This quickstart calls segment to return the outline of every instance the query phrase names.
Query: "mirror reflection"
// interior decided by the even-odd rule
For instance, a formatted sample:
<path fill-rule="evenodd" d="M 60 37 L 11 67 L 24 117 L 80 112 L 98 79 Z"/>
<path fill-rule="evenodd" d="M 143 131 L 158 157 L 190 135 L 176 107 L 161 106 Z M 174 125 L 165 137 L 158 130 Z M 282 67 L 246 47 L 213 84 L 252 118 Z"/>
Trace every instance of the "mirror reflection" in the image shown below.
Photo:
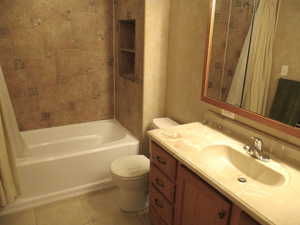
<path fill-rule="evenodd" d="M 211 42 L 210 56 L 211 58 L 209 66 L 207 92 L 208 97 L 239 107 L 290 125 L 294 127 L 300 127 L 300 62 L 299 58 L 300 52 L 300 29 L 298 28 L 300 24 L 300 0 L 215 0 L 215 8 L 213 24 L 213 36 Z"/>

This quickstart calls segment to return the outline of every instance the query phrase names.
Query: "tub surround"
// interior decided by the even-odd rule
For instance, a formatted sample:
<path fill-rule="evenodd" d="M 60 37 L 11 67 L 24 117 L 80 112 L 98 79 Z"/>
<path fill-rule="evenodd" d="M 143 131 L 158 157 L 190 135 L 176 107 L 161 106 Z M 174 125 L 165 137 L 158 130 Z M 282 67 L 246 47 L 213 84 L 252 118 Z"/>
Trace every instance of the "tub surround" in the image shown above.
<path fill-rule="evenodd" d="M 14 107 L 20 130 L 38 129 L 84 122 L 114 118 L 113 110 L 114 106 L 113 75 L 112 15 L 113 14 L 112 1 L 108 0 L 98 1 L 44 1 L 34 0 L 26 1 L 19 0 L 15 1 L 2 1 L 0 9 L 0 60 Z"/>
<path fill-rule="evenodd" d="M 230 166 L 220 167 L 216 163 L 215 168 L 211 167 L 209 161 L 205 162 L 201 159 L 203 150 L 209 146 L 224 145 L 229 146 L 240 153 L 253 160 L 243 149 L 244 143 L 201 123 L 192 123 L 171 128 L 155 130 L 149 132 L 150 138 L 161 146 L 181 163 L 190 169 L 226 197 L 260 223 L 266 225 L 298 225 L 300 221 L 298 214 L 300 203 L 296 198 L 300 193 L 299 187 L 300 185 L 300 170 L 288 163 L 271 156 L 272 161 L 267 163 L 259 162 L 265 165 L 285 177 L 283 182 L 271 185 L 264 184 L 258 181 L 260 173 L 253 177 L 247 177 L 248 183 L 238 183 L 237 178 L 242 174 L 230 169 Z M 257 168 L 253 167 L 254 171 Z"/>

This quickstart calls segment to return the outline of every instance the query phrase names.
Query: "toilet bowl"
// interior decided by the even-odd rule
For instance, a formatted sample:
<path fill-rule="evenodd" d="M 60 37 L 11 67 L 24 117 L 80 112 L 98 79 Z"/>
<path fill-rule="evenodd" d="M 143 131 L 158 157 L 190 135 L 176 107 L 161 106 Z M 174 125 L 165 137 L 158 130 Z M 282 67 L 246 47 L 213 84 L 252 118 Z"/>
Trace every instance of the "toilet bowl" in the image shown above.
<path fill-rule="evenodd" d="M 140 211 L 148 207 L 148 176 L 150 168 L 150 163 L 149 159 L 142 155 L 132 155 L 128 156 L 119 158 L 112 162 L 111 167 L 112 178 L 114 183 L 119 189 L 119 206 L 121 210 L 128 212 L 135 212 Z M 179 125 L 174 121 L 167 118 L 159 118 L 153 120 L 152 128 L 164 128 L 172 126 Z"/>

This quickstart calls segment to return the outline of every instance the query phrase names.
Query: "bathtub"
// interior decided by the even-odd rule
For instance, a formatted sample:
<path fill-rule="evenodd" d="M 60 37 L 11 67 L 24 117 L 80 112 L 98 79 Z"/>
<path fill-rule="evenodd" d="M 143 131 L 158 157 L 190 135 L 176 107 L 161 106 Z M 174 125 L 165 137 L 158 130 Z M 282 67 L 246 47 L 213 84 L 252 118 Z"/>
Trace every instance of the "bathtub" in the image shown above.
<path fill-rule="evenodd" d="M 17 202 L 0 213 L 14 212 L 23 209 L 40 205 L 69 197 L 112 186 L 110 170 L 110 165 L 113 160 L 119 157 L 129 155 L 136 155 L 139 151 L 139 141 L 133 136 L 115 120 L 100 121 L 43 129 L 21 132 L 26 144 L 27 148 L 23 157 L 17 159 L 17 167 L 22 195 Z"/>

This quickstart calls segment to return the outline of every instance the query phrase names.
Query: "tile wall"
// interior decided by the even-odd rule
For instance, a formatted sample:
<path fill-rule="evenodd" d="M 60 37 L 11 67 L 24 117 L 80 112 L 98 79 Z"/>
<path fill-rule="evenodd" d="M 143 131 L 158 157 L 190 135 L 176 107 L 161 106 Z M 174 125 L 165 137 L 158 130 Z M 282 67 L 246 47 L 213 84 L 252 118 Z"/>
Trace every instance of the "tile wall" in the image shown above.
<path fill-rule="evenodd" d="M 0 4 L 0 63 L 4 73 L 15 110 L 20 130 L 28 130 L 105 119 L 113 117 L 113 75 L 112 71 L 113 61 L 112 38 L 112 0 L 88 0 L 84 1 L 78 0 L 3 0 Z"/>

